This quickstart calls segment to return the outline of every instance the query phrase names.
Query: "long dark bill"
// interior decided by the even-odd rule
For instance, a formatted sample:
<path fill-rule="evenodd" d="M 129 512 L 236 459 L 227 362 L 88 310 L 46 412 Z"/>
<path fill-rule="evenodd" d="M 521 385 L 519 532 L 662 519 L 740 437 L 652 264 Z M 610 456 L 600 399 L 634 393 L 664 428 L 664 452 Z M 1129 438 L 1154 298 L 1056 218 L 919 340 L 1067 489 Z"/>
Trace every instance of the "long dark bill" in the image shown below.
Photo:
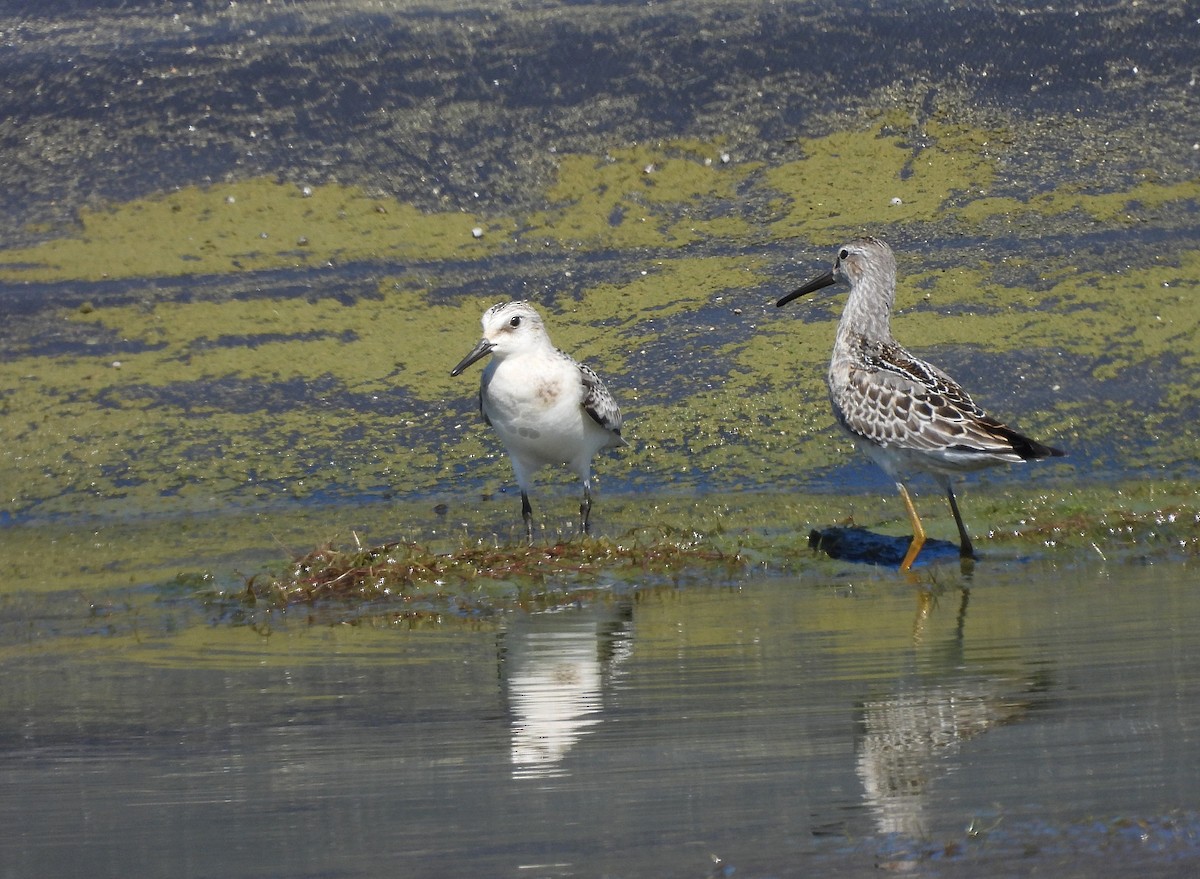
<path fill-rule="evenodd" d="M 467 367 L 486 356 L 491 352 L 494 347 L 494 343 L 485 338 L 480 340 L 473 350 L 454 367 L 451 372 L 451 376 L 459 376 Z"/>
<path fill-rule="evenodd" d="M 776 306 L 781 307 L 797 298 L 825 287 L 834 284 L 837 280 L 832 269 L 819 276 L 798 289 L 784 296 L 777 301 Z"/>

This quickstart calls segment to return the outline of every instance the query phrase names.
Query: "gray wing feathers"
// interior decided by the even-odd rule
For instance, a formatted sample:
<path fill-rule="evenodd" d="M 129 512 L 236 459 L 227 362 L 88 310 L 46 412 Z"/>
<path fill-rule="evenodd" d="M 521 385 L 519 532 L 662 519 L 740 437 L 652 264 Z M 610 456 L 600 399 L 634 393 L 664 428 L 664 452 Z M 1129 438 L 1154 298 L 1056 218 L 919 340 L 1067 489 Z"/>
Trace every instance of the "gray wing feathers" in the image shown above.
<path fill-rule="evenodd" d="M 618 405 L 598 374 L 588 366 L 577 363 L 584 392 L 582 405 L 593 420 L 619 437 L 622 425 L 622 416 Z"/>
<path fill-rule="evenodd" d="M 848 385 L 840 399 L 833 400 L 840 419 L 849 430 L 879 445 L 935 451 L 952 447 L 964 452 L 1021 460 L 1014 450 L 1012 431 L 985 414 L 959 385 L 943 372 L 911 355 L 899 346 L 886 346 L 863 352 L 859 363 L 850 367 Z"/>

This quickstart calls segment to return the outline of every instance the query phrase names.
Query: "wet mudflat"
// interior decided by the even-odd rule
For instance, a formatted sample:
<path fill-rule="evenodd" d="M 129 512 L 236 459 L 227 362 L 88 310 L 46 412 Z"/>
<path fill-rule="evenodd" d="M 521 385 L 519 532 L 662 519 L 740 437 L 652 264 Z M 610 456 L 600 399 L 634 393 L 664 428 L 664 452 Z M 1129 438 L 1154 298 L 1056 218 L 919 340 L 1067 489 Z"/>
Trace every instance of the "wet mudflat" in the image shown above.
<path fill-rule="evenodd" d="M 0 672 L 0 876 L 833 876 L 895 871 L 934 876 L 1180 876 L 1200 861 L 1196 557 L 1200 180 L 1194 14 L 1187 5 L 865 4 L 499 4 L 14 4 L 0 14 L 0 160 Z M 447 374 L 478 337 L 482 308 L 515 296 L 536 301 L 557 343 L 599 369 L 625 410 L 630 448 L 601 460 L 594 518 L 600 538 L 694 535 L 704 557 L 643 571 L 598 560 L 584 575 L 491 585 L 449 580 L 416 603 L 403 596 L 276 606 L 246 599 L 246 580 L 324 543 L 502 546 L 521 536 L 509 465 L 475 415 L 476 383 Z M 975 478 L 960 498 L 982 559 L 968 575 L 949 551 L 930 553 L 912 577 L 811 552 L 809 530 L 859 525 L 895 541 L 907 526 L 892 487 L 835 431 L 822 382 L 840 297 L 780 314 L 773 300 L 828 265 L 834 245 L 865 232 L 887 238 L 901 261 L 896 336 L 959 379 L 989 411 L 1070 454 L 1064 462 Z M 547 473 L 535 498 L 540 541 L 571 540 L 576 486 Z M 931 538 L 955 533 L 937 491 L 913 485 Z"/>

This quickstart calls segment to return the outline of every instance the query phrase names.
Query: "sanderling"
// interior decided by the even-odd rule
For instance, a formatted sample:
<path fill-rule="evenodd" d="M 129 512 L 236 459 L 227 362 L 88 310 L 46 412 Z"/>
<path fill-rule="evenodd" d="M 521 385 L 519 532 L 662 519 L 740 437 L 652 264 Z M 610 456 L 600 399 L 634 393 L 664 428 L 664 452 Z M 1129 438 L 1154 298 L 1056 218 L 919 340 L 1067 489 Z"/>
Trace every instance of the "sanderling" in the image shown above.
<path fill-rule="evenodd" d="M 777 307 L 843 279 L 850 284 L 849 297 L 839 324 L 827 378 L 834 415 L 861 448 L 895 480 L 914 532 L 900 569 L 908 571 L 925 541 L 925 533 L 902 478 L 915 470 L 932 474 L 945 489 L 960 537 L 960 558 L 974 559 L 973 548 L 959 511 L 952 485 L 954 475 L 992 466 L 1063 455 L 1063 451 L 1040 444 L 986 415 L 960 386 L 944 372 L 906 351 L 891 335 L 890 320 L 896 290 L 896 261 L 888 244 L 873 238 L 862 238 L 840 247 L 832 269 L 778 300 Z"/>
<path fill-rule="evenodd" d="M 533 540 L 532 511 L 528 496 L 533 474 L 544 465 L 564 464 L 581 479 L 585 491 L 580 509 L 582 530 L 588 531 L 591 502 L 591 467 L 593 458 L 601 449 L 628 445 L 621 435 L 622 418 L 618 405 L 596 372 L 553 346 L 540 313 L 525 300 L 493 305 L 482 317 L 483 337 L 473 350 L 450 372 L 456 377 L 471 364 L 491 353 L 492 359 L 483 372 L 479 397 L 480 410 L 486 423 L 496 430 L 511 460 L 521 493 L 523 518 L 529 541 Z"/>

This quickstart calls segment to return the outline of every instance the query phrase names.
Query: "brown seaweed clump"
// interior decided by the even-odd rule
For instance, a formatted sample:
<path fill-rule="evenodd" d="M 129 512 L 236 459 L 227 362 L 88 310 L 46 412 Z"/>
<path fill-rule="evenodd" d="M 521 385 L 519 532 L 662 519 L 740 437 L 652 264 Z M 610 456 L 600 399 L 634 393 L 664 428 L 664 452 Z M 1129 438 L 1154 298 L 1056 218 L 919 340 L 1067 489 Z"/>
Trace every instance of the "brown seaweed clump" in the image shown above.
<path fill-rule="evenodd" d="M 543 545 L 471 545 L 440 553 L 418 542 L 396 541 L 377 546 L 347 548 L 325 545 L 294 558 L 282 574 L 257 574 L 247 579 L 242 599 L 249 604 L 280 608 L 329 602 L 398 602 L 410 607 L 427 606 L 471 612 L 499 609 L 508 605 L 545 607 L 577 599 L 602 589 L 597 580 L 604 575 L 621 584 L 671 582 L 718 568 L 726 575 L 745 566 L 746 558 L 739 548 L 720 547 L 714 538 L 699 534 L 665 531 L 652 536 L 639 529 L 617 539 L 584 537 Z"/>

